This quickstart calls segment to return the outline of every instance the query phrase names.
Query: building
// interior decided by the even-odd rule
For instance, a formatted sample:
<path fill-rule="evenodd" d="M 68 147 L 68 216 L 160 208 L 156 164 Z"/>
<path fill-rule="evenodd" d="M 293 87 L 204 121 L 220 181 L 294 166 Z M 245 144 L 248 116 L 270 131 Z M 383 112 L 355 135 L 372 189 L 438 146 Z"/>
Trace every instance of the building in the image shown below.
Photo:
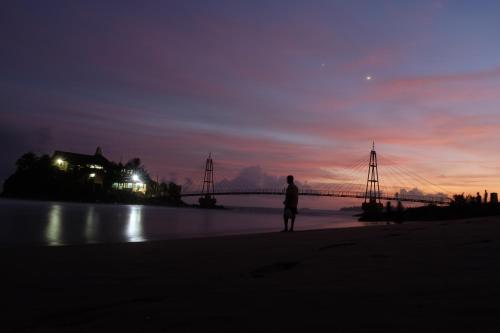
<path fill-rule="evenodd" d="M 52 157 L 52 161 L 53 165 L 62 171 L 66 172 L 81 173 L 89 180 L 97 184 L 103 184 L 105 175 L 111 164 L 111 162 L 103 156 L 101 148 L 97 146 L 96 152 L 92 155 L 60 151 L 55 151 Z"/>
<path fill-rule="evenodd" d="M 62 171 L 80 174 L 84 178 L 83 180 L 96 184 L 103 185 L 106 176 L 110 177 L 112 182 L 112 188 L 116 190 L 129 191 L 139 194 L 145 194 L 147 189 L 147 181 L 140 171 L 136 170 L 132 167 L 125 166 L 121 168 L 104 157 L 101 148 L 97 147 L 96 152 L 92 155 L 60 151 L 55 151 L 52 157 L 52 161 L 53 165 Z"/>
<path fill-rule="evenodd" d="M 142 177 L 139 172 L 129 168 L 123 168 L 121 171 L 121 182 L 115 182 L 112 184 L 112 188 L 118 190 L 127 190 L 133 192 L 144 194 L 146 193 L 147 187 L 146 181 Z"/>

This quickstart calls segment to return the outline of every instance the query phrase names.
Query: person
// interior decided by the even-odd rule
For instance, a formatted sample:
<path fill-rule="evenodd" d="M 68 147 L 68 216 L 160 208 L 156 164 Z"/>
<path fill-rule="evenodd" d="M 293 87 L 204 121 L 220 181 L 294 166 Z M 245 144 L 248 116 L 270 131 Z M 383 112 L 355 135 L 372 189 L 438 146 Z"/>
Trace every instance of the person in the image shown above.
<path fill-rule="evenodd" d="M 388 225 L 391 220 L 392 218 L 392 205 L 390 201 L 387 201 L 386 206 L 386 218 Z"/>
<path fill-rule="evenodd" d="M 287 179 L 288 186 L 286 190 L 285 201 L 283 202 L 284 206 L 284 228 L 283 233 L 288 231 L 293 232 L 295 219 L 297 213 L 298 199 L 299 192 L 298 188 L 294 183 L 294 177 L 290 174 Z M 290 229 L 288 229 L 288 222 L 289 218 L 291 221 Z"/>

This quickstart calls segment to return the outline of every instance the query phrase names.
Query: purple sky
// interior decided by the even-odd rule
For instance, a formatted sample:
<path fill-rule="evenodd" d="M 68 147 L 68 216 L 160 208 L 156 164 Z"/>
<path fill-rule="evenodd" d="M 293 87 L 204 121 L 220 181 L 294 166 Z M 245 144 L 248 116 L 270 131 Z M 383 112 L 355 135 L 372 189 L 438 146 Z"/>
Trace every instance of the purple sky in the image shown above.
<path fill-rule="evenodd" d="M 376 141 L 378 153 L 403 168 L 411 170 L 451 191 L 500 191 L 500 156 L 496 151 L 500 137 L 500 1 L 95 1 L 9 1 L 3 4 L 0 14 L 0 137 L 4 154 L 0 164 L 0 179 L 11 172 L 17 156 L 29 150 L 50 153 L 59 149 L 91 154 L 99 144 L 107 157 L 118 161 L 140 156 L 153 176 L 184 182 L 184 178 L 200 179 L 206 154 L 214 153 L 218 179 L 236 177 L 241 171 L 258 170 L 256 177 L 281 176 L 292 173 L 301 181 L 326 183 L 338 181 L 357 160 L 368 157 L 372 140 Z"/>

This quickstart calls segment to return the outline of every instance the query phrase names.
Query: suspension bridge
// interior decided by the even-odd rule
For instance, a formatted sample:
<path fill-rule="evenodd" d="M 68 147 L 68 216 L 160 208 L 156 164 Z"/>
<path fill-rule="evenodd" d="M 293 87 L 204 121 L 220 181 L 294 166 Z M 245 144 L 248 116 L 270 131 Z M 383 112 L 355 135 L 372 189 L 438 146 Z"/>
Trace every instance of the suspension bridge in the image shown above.
<path fill-rule="evenodd" d="M 345 168 L 350 176 L 351 182 L 344 181 L 328 184 L 318 184 L 316 189 L 313 185 L 299 186 L 299 196 L 306 196 L 361 199 L 364 203 L 375 204 L 380 204 L 384 201 L 395 201 L 419 203 L 426 204 L 445 205 L 450 203 L 450 199 L 447 195 L 448 191 L 422 177 L 415 174 L 410 171 L 397 166 L 393 161 L 387 159 L 387 168 L 391 170 L 387 175 L 395 185 L 382 186 L 379 174 L 379 164 L 374 143 L 368 159 L 364 158 Z M 199 197 L 200 206 L 210 207 L 215 205 L 217 196 L 262 195 L 284 195 L 287 188 L 271 187 L 254 188 L 229 186 L 216 186 L 214 179 L 214 168 L 211 153 L 206 160 L 203 181 L 197 188 L 182 189 L 181 197 Z M 367 182 L 356 181 L 354 175 L 364 173 Z M 431 188 L 431 191 L 425 193 L 419 190 L 419 187 Z"/>

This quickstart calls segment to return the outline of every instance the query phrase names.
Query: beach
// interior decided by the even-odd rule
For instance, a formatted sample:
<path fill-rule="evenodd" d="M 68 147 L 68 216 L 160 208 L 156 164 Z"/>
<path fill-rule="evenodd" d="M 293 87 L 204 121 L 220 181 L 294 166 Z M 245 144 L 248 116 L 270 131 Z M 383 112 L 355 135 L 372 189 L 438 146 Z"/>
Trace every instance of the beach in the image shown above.
<path fill-rule="evenodd" d="M 0 256 L 3 267 L 1 278 L 3 304 L 2 323 L 6 331 L 25 332 L 75 332 L 118 331 L 185 332 L 214 331 L 224 332 L 263 331 L 397 332 L 445 332 L 455 330 L 471 332 L 499 331 L 500 265 L 500 217 L 451 221 L 410 222 L 399 225 L 383 225 L 355 228 L 260 234 L 149 242 L 63 246 L 31 246 L 3 247 Z"/>

